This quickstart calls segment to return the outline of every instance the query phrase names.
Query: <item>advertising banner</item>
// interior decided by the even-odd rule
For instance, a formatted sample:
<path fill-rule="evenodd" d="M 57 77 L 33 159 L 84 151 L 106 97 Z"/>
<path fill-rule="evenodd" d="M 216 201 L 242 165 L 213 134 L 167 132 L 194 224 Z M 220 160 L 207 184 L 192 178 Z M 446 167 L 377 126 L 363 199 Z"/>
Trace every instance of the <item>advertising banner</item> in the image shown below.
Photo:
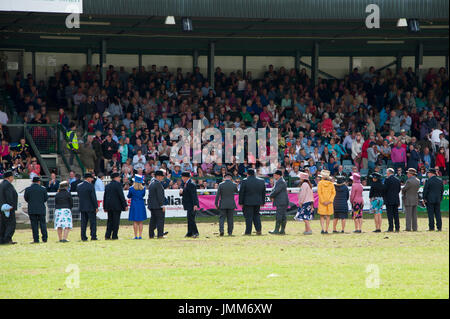
<path fill-rule="evenodd" d="M 58 13 L 70 13 L 74 12 L 79 13 L 83 13 L 83 0 L 0 0 L 0 11 L 14 11 L 35 12 Z"/>

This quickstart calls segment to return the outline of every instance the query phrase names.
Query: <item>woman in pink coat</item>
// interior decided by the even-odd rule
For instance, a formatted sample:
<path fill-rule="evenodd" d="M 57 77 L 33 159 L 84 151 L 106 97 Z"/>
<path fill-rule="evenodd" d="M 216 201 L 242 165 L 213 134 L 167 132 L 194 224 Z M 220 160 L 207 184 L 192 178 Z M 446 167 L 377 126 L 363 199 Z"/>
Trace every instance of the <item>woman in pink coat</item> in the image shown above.
<path fill-rule="evenodd" d="M 362 224 L 363 220 L 363 211 L 364 203 L 362 193 L 363 195 L 363 187 L 360 181 L 360 175 L 354 172 L 350 178 L 353 181 L 351 189 L 350 200 L 352 206 L 353 218 L 355 225 L 355 229 L 354 233 L 361 233 Z"/>

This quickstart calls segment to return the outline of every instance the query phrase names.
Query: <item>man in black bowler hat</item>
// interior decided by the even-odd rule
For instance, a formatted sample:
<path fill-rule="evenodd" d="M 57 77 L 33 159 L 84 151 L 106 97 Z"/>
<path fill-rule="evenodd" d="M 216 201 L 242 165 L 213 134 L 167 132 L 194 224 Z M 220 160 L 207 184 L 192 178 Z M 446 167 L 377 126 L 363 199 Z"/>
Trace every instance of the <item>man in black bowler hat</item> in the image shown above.
<path fill-rule="evenodd" d="M 94 180 L 92 173 L 86 173 L 84 176 L 84 181 L 77 185 L 77 191 L 79 199 L 79 208 L 81 216 L 81 241 L 87 241 L 88 239 L 86 235 L 87 223 L 90 222 L 90 228 L 91 240 L 97 240 L 97 229 L 96 214 L 98 211 L 98 204 L 94 185 L 92 184 Z"/>
<path fill-rule="evenodd" d="M 17 210 L 18 202 L 18 195 L 12 183 L 14 179 L 13 173 L 10 171 L 4 172 L 4 179 L 0 185 L 0 207 L 6 204 L 10 205 L 12 208 L 9 212 L 9 217 L 6 216 L 5 212 L 0 211 L 0 244 L 17 244 L 12 239 L 15 232 L 16 227 L 16 223 L 15 212 Z"/>
<path fill-rule="evenodd" d="M 122 186 L 120 182 L 120 174 L 116 172 L 111 174 L 112 181 L 105 187 L 104 198 L 104 204 L 103 202 L 104 211 L 108 213 L 107 226 L 105 236 L 105 240 L 117 240 L 120 223 L 120 217 L 122 211 L 128 210 L 128 206 L 123 191 Z"/>
<path fill-rule="evenodd" d="M 442 180 L 436 175 L 437 171 L 433 168 L 428 169 L 428 179 L 424 185 L 423 194 L 423 200 L 426 205 L 429 219 L 429 231 L 435 231 L 435 218 L 436 222 L 437 231 L 442 231 L 442 222 L 440 206 L 443 199 L 444 188 Z"/>
<path fill-rule="evenodd" d="M 257 235 L 261 235 L 262 227 L 261 222 L 260 211 L 260 207 L 265 204 L 266 189 L 264 180 L 255 176 L 255 172 L 254 169 L 248 169 L 247 173 L 248 177 L 243 180 L 240 187 L 239 194 L 239 204 L 243 207 L 243 212 L 246 222 L 246 229 L 244 235 L 251 235 L 252 229 L 252 225 L 254 224 Z"/>
<path fill-rule="evenodd" d="M 215 204 L 216 208 L 220 210 L 219 224 L 219 228 L 220 236 L 224 236 L 224 228 L 225 218 L 227 221 L 227 227 L 228 235 L 232 237 L 234 223 L 233 219 L 236 206 L 235 199 L 235 195 L 238 191 L 236 184 L 232 180 L 232 176 L 229 172 L 225 176 L 225 180 L 219 184 L 216 195 L 215 200 Z"/>
<path fill-rule="evenodd" d="M 155 235 L 155 229 L 157 229 L 157 238 L 160 239 L 165 238 L 163 237 L 169 233 L 164 231 L 165 208 L 164 205 L 166 201 L 164 190 L 164 188 L 161 182 L 164 180 L 164 172 L 160 170 L 155 171 L 155 177 L 151 181 L 149 186 L 148 201 L 148 207 L 151 212 L 151 215 L 149 229 L 149 237 L 154 239 Z"/>
<path fill-rule="evenodd" d="M 182 197 L 182 201 L 183 207 L 187 212 L 187 223 L 188 229 L 187 233 L 185 237 L 189 237 L 198 238 L 199 234 L 195 219 L 196 210 L 198 210 L 199 202 L 197 194 L 197 189 L 195 184 L 191 181 L 191 177 L 190 173 L 185 171 L 186 172 L 182 172 L 182 187 L 180 190 L 180 194 Z"/>
<path fill-rule="evenodd" d="M 46 208 L 45 203 L 48 199 L 47 191 L 44 187 L 40 185 L 41 181 L 40 177 L 36 176 L 32 178 L 32 185 L 26 188 L 24 194 L 24 198 L 28 205 L 28 214 L 30 219 L 33 236 L 33 243 L 39 243 L 39 228 L 41 229 L 42 239 L 43 243 L 47 242 L 48 236 L 46 221 Z"/>
<path fill-rule="evenodd" d="M 289 203 L 287 188 L 287 184 L 282 176 L 283 174 L 281 170 L 276 170 L 274 173 L 275 184 L 269 196 L 273 200 L 273 204 L 276 208 L 276 221 L 275 230 L 268 232 L 271 234 L 275 234 L 284 235 L 287 222 L 287 210 Z"/>

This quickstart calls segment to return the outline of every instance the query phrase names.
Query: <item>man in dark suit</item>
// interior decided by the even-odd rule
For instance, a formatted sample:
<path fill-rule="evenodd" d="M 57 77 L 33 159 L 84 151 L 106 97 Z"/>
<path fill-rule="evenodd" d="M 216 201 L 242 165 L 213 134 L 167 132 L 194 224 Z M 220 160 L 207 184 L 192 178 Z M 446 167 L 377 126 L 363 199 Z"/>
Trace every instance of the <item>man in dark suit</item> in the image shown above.
<path fill-rule="evenodd" d="M 39 228 L 41 229 L 42 239 L 43 243 L 47 242 L 48 236 L 46 221 L 46 208 L 45 203 L 48 199 L 48 195 L 46 189 L 40 185 L 41 181 L 40 177 L 37 176 L 32 179 L 32 185 L 26 188 L 24 194 L 24 198 L 28 205 L 28 214 L 30 219 L 33 236 L 33 243 L 39 243 Z"/>
<path fill-rule="evenodd" d="M 182 201 L 183 207 L 187 212 L 187 219 L 188 229 L 187 233 L 185 237 L 189 237 L 198 238 L 199 234 L 195 220 L 196 209 L 198 211 L 199 202 L 197 194 L 197 189 L 195 184 L 191 181 L 191 177 L 189 172 L 183 172 L 181 177 L 183 182 L 182 185 L 182 189 L 180 189 L 180 194 L 182 197 Z"/>
<path fill-rule="evenodd" d="M 112 181 L 105 187 L 104 198 L 104 204 L 103 202 L 104 210 L 108 213 L 107 226 L 105 236 L 105 240 L 117 240 L 120 223 L 121 212 L 128 210 L 128 206 L 123 191 L 122 186 L 120 182 L 120 174 L 116 172 L 111 174 Z"/>
<path fill-rule="evenodd" d="M 436 169 L 432 168 L 428 170 L 428 179 L 425 184 L 423 191 L 423 199 L 426 206 L 429 219 L 429 231 L 435 231 L 435 218 L 436 222 L 437 231 L 442 231 L 442 223 L 440 207 L 441 202 L 443 199 L 444 188 L 442 180 L 436 176 Z"/>
<path fill-rule="evenodd" d="M 8 218 L 2 210 L 0 213 L 0 244 L 17 244 L 12 239 L 15 232 L 16 226 L 16 222 L 15 211 L 17 210 L 18 202 L 18 195 L 12 183 L 14 179 L 13 173 L 11 171 L 7 171 L 4 175 L 4 179 L 0 185 L 0 207 L 4 204 L 9 204 L 12 208 Z"/>
<path fill-rule="evenodd" d="M 81 241 L 87 241 L 88 239 L 86 235 L 87 223 L 90 222 L 90 226 L 91 240 L 97 240 L 97 235 L 96 231 L 97 226 L 96 219 L 96 214 L 98 211 L 98 204 L 95 189 L 93 183 L 94 179 L 91 173 L 86 173 L 84 176 L 84 181 L 77 185 L 77 191 L 79 199 L 79 208 L 81 216 Z"/>
<path fill-rule="evenodd" d="M 77 192 L 77 185 L 83 182 L 81 179 L 81 175 L 80 174 L 76 174 L 75 176 L 75 180 L 71 183 L 70 184 L 70 192 Z"/>
<path fill-rule="evenodd" d="M 215 198 L 215 205 L 217 209 L 220 209 L 219 228 L 220 236 L 224 236 L 224 227 L 225 219 L 227 219 L 228 233 L 229 236 L 232 236 L 234 225 L 233 216 L 236 208 L 236 204 L 234 196 L 238 191 L 236 184 L 232 180 L 232 176 L 229 172 L 225 176 L 224 181 L 219 184 Z"/>
<path fill-rule="evenodd" d="M 387 172 L 387 177 L 385 181 L 385 202 L 387 213 L 388 220 L 389 224 L 388 232 L 394 231 L 394 222 L 395 224 L 395 231 L 398 232 L 400 231 L 400 226 L 398 209 L 400 204 L 399 194 L 401 190 L 401 185 L 400 180 L 393 175 L 395 174 L 394 169 L 388 167 Z"/>
<path fill-rule="evenodd" d="M 254 224 L 256 231 L 257 235 L 261 235 L 262 228 L 260 216 L 260 207 L 265 204 L 266 189 L 265 185 L 264 180 L 259 178 L 255 176 L 255 172 L 252 168 L 247 171 L 248 177 L 243 180 L 240 187 L 239 194 L 239 203 L 242 207 L 244 216 L 246 220 L 246 229 L 244 235 L 251 235 L 252 229 L 252 224 Z"/>
<path fill-rule="evenodd" d="M 150 224 L 149 227 L 149 237 L 154 239 L 155 235 L 155 229 L 157 229 L 157 238 L 160 239 L 165 238 L 163 237 L 169 233 L 164 231 L 165 211 L 165 207 L 163 207 L 166 202 L 164 188 L 161 182 L 163 181 L 165 177 L 163 171 L 159 170 L 155 172 L 155 177 L 151 181 L 149 186 L 148 201 L 148 207 L 151 212 Z"/>
<path fill-rule="evenodd" d="M 273 200 L 273 204 L 276 208 L 276 223 L 274 231 L 269 231 L 270 234 L 278 234 L 285 235 L 285 229 L 287 222 L 287 208 L 289 204 L 288 194 L 287 189 L 287 184 L 282 176 L 283 174 L 281 170 L 276 170 L 273 176 L 276 181 L 274 187 L 271 192 L 269 196 Z"/>

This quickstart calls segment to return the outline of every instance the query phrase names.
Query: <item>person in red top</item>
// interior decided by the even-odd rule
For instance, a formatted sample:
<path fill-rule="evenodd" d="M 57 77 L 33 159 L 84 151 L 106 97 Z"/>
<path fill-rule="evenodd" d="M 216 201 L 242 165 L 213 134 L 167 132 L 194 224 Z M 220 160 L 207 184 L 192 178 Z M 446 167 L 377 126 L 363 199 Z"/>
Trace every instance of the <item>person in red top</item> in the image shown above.
<path fill-rule="evenodd" d="M 328 113 L 325 112 L 323 115 L 323 121 L 321 127 L 321 129 L 324 129 L 327 133 L 331 133 L 333 130 L 333 125 L 332 121 L 329 117 Z"/>
<path fill-rule="evenodd" d="M 443 175 L 447 176 L 448 172 L 446 172 L 446 166 L 445 151 L 444 147 L 440 147 L 439 150 L 438 154 L 436 156 L 435 162 L 435 166 L 439 167 L 439 171 L 443 173 Z"/>
<path fill-rule="evenodd" d="M 370 146 L 371 141 L 372 142 L 375 142 L 375 138 L 374 134 L 370 134 L 369 139 L 368 139 L 363 143 L 361 155 L 363 168 L 366 169 L 368 168 L 368 153 L 367 151 Z"/>

